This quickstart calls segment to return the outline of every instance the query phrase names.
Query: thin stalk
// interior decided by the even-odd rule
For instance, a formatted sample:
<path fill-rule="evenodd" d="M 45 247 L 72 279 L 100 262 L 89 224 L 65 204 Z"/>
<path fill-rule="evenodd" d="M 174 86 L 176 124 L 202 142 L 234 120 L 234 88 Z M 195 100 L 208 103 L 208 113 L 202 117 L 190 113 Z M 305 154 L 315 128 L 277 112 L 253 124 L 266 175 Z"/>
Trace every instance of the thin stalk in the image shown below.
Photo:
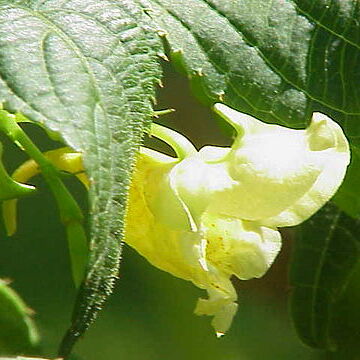
<path fill-rule="evenodd" d="M 70 255 L 72 262 L 73 277 L 76 286 L 79 286 L 83 278 L 87 264 L 88 250 L 86 235 L 83 225 L 84 218 L 81 209 L 77 203 L 63 183 L 60 177 L 60 173 L 56 168 L 42 153 L 17 123 L 16 116 L 10 114 L 3 110 L 0 110 L 0 131 L 5 134 L 34 160 L 40 168 L 45 180 L 50 188 L 58 205 L 61 221 L 66 228 L 69 246 Z"/>
<path fill-rule="evenodd" d="M 170 145 L 174 150 L 178 158 L 181 160 L 189 156 L 194 155 L 197 151 L 193 144 L 184 136 L 175 131 L 155 123 L 152 123 L 151 128 L 150 135 L 158 138 Z"/>

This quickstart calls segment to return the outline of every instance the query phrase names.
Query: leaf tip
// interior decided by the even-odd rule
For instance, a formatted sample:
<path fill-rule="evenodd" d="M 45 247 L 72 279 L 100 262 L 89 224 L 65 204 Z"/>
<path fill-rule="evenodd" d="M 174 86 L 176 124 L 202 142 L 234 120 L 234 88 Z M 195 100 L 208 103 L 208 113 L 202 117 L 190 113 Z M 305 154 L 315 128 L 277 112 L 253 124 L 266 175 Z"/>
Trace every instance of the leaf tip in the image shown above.
<path fill-rule="evenodd" d="M 169 59 L 165 53 L 161 52 L 160 52 L 156 54 L 158 55 L 157 56 L 161 59 L 167 62 L 169 62 Z"/>
<path fill-rule="evenodd" d="M 168 32 L 162 29 L 161 29 L 157 30 L 158 37 L 159 36 L 162 38 L 166 38 L 168 36 Z"/>

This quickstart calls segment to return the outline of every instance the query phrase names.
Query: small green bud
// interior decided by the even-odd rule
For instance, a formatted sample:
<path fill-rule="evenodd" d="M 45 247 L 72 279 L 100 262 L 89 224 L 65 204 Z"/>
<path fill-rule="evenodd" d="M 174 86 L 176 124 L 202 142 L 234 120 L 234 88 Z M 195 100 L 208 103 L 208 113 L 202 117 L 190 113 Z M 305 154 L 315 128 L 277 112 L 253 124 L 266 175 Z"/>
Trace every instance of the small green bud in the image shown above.
<path fill-rule="evenodd" d="M 8 174 L 0 159 L 0 201 L 19 198 L 33 193 L 36 190 L 33 186 L 20 183 L 12 179 Z M 3 147 L 0 142 L 0 158 L 2 157 Z"/>

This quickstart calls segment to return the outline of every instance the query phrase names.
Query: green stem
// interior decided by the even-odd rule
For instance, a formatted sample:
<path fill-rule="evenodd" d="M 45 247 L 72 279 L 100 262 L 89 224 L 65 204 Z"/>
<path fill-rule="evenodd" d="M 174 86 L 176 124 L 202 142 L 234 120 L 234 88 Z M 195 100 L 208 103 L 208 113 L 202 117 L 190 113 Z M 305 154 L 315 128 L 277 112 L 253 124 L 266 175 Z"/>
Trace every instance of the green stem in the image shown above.
<path fill-rule="evenodd" d="M 197 151 L 193 144 L 184 136 L 175 131 L 155 123 L 152 123 L 150 133 L 151 136 L 154 136 L 162 140 L 171 146 L 174 150 L 179 159 L 183 159 L 189 156 L 194 155 Z"/>
<path fill-rule="evenodd" d="M 161 116 L 169 114 L 175 112 L 175 109 L 170 108 L 172 109 L 158 110 L 154 110 L 153 115 L 153 117 L 157 118 Z"/>
<path fill-rule="evenodd" d="M 83 278 L 87 261 L 84 256 L 87 258 L 88 248 L 85 231 L 82 225 L 84 218 L 81 210 L 79 206 L 60 178 L 60 173 L 52 163 L 47 159 L 16 122 L 16 116 L 10 114 L 3 110 L 0 110 L 0 130 L 4 133 L 33 159 L 39 166 L 43 175 L 45 180 L 53 193 L 58 206 L 61 220 L 67 230 L 70 252 L 72 259 L 73 275 L 76 286 L 79 286 Z M 74 257 L 71 250 L 75 248 L 77 254 L 83 253 L 80 257 Z"/>

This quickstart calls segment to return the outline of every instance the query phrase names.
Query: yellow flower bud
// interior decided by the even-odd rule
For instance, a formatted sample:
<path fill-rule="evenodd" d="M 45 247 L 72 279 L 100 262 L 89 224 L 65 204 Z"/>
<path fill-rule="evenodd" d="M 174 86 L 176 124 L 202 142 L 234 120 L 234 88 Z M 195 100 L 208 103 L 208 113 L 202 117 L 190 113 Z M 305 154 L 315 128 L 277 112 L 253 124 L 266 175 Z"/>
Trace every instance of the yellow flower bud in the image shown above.
<path fill-rule="evenodd" d="M 197 152 L 188 140 L 177 133 L 158 125 L 153 125 L 152 134 L 169 143 L 174 149 L 178 157 L 174 158 L 146 148 L 141 148 L 131 185 L 126 218 L 125 241 L 157 267 L 178 277 L 191 281 L 200 288 L 208 290 L 209 299 L 199 299 L 195 313 L 215 316 L 212 325 L 219 336 L 227 331 L 236 312 L 236 292 L 230 280 L 232 274 L 243 280 L 262 276 L 270 267 L 281 247 L 281 239 L 276 227 L 296 225 L 305 220 L 314 213 L 332 197 L 343 180 L 350 157 L 348 143 L 340 127 L 325 115 L 314 113 L 310 126 L 304 130 L 295 130 L 276 125 L 267 124 L 217 103 L 214 109 L 236 128 L 238 134 L 232 147 L 222 147 L 206 146 Z"/>
<path fill-rule="evenodd" d="M 89 181 L 84 171 L 82 160 L 82 154 L 75 151 L 69 148 L 66 147 L 53 150 L 44 153 L 45 157 L 53 163 L 58 168 L 64 171 L 75 174 L 80 181 L 84 184 L 86 188 L 89 188 Z M 7 200 L 2 203 L 2 213 L 6 230 L 8 236 L 12 236 L 16 232 L 17 224 L 17 218 L 16 214 L 17 210 L 17 199 L 10 199 L 12 200 Z M 12 175 L 12 179 L 18 182 L 26 182 L 41 172 L 37 163 L 32 159 L 23 163 L 22 165 L 18 167 Z"/>

